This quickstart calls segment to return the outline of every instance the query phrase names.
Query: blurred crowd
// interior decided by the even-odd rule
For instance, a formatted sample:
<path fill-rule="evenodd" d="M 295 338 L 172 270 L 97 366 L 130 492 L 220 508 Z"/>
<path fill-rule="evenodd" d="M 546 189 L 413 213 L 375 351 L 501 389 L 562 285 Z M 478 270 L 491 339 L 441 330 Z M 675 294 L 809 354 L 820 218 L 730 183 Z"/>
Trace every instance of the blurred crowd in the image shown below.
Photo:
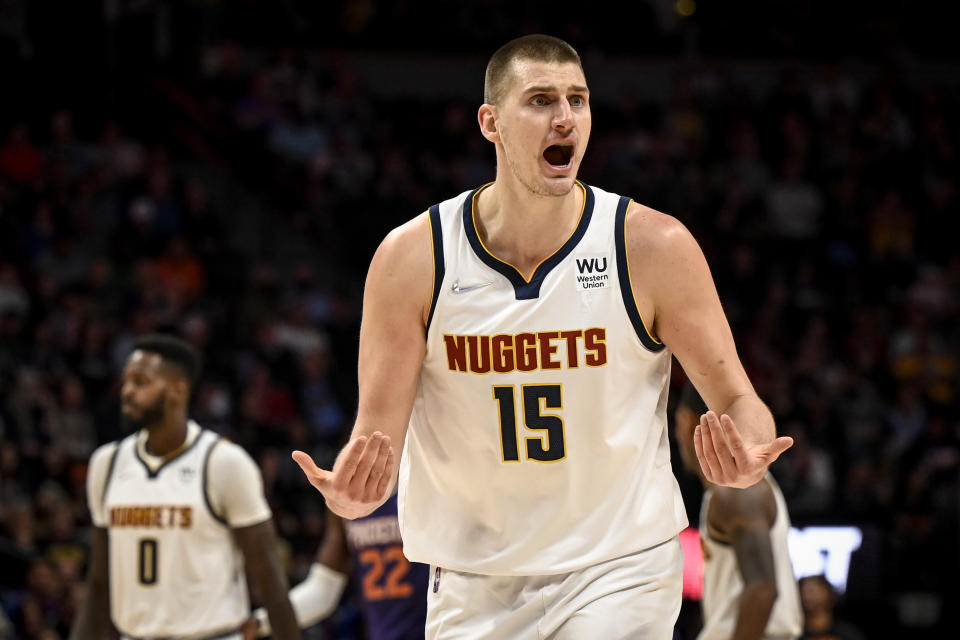
<path fill-rule="evenodd" d="M 240 442 L 258 461 L 286 550 L 292 582 L 301 578 L 323 531 L 322 503 L 287 455 L 300 447 L 328 465 L 351 424 L 355 403 L 355 356 L 363 276 L 373 250 L 387 230 L 440 200 L 493 179 L 493 152 L 475 129 L 476 100 L 376 98 L 342 58 L 302 47 L 260 48 L 223 40 L 203 48 L 191 73 L 154 82 L 168 107 L 151 134 L 121 114 L 78 112 L 70 103 L 0 123 L 0 598 L 0 636 L 48 640 L 66 637 L 82 591 L 89 521 L 84 491 L 86 462 L 95 445 L 120 437 L 117 375 L 133 338 L 147 331 L 176 331 L 202 350 L 206 364 L 192 404 L 195 420 Z M 842 64 L 782 66 L 772 90 L 758 97 L 718 64 L 681 69 L 670 94 L 651 102 L 627 95 L 594 96 L 594 133 L 580 178 L 679 217 L 702 243 L 751 380 L 795 445 L 774 467 L 796 524 L 857 524 L 877 533 L 840 610 L 863 628 L 936 629 L 954 616 L 948 605 L 956 583 L 944 567 L 960 567 L 960 361 L 960 256 L 952 231 L 958 212 L 960 89 L 892 67 L 857 75 Z M 348 637 L 357 614 L 348 601 L 320 637 Z M 695 523 L 698 500 L 686 498 Z M 685 383 L 677 366 L 673 389 Z"/>

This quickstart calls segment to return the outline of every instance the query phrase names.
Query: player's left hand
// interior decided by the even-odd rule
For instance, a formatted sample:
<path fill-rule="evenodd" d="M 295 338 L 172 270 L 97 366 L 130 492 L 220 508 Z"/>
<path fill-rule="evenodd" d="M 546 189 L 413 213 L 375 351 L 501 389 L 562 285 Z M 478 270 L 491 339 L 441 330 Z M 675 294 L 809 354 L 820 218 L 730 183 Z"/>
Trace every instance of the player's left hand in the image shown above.
<path fill-rule="evenodd" d="M 774 461 L 787 449 L 793 445 L 793 439 L 786 436 L 776 438 L 772 442 L 750 445 L 745 443 L 733 420 L 726 413 L 719 416 L 714 412 L 709 411 L 701 416 L 700 421 L 694 432 L 694 443 L 697 457 L 707 480 L 715 484 L 739 488 L 745 488 L 751 486 L 763 478 L 770 464 Z"/>
<path fill-rule="evenodd" d="M 259 626 L 257 620 L 251 616 L 241 625 L 240 630 L 244 640 L 256 640 L 258 636 L 258 632 Z"/>

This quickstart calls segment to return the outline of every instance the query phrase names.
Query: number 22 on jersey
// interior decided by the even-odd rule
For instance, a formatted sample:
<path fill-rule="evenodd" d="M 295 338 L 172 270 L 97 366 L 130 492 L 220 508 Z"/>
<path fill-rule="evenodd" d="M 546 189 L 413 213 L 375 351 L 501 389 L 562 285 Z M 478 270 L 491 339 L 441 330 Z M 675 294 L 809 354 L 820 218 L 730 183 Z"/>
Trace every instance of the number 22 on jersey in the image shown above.
<path fill-rule="evenodd" d="M 562 388 L 560 384 L 526 384 L 520 386 L 521 412 L 525 429 L 544 431 L 542 435 L 525 437 L 525 459 L 541 462 L 555 462 L 564 459 L 566 454 L 565 447 L 564 423 L 559 415 L 543 413 L 545 409 L 562 409 Z M 521 460 L 518 433 L 516 395 L 516 387 L 512 385 L 493 386 L 493 396 L 498 406 L 500 434 L 503 462 L 517 462 Z"/>
<path fill-rule="evenodd" d="M 364 549 L 359 555 L 359 559 L 366 569 L 363 578 L 363 588 L 364 598 L 368 601 L 376 601 L 388 599 L 400 599 L 410 597 L 413 593 L 413 585 L 406 579 L 410 569 L 410 563 L 403 554 L 402 545 L 391 545 L 381 549 L 374 547 Z"/>

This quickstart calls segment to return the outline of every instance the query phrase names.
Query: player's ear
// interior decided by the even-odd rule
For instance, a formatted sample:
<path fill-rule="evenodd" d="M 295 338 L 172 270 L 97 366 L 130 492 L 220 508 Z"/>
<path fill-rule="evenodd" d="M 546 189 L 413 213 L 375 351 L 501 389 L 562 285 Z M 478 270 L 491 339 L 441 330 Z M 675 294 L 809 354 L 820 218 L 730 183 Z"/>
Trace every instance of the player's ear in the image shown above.
<path fill-rule="evenodd" d="M 187 404 L 189 400 L 190 389 L 190 385 L 186 378 L 180 377 L 174 377 L 171 381 L 169 388 L 178 404 Z"/>
<path fill-rule="evenodd" d="M 500 136 L 497 121 L 496 105 L 484 104 L 479 108 L 478 115 L 478 121 L 482 135 L 488 140 L 495 143 L 500 142 Z"/>

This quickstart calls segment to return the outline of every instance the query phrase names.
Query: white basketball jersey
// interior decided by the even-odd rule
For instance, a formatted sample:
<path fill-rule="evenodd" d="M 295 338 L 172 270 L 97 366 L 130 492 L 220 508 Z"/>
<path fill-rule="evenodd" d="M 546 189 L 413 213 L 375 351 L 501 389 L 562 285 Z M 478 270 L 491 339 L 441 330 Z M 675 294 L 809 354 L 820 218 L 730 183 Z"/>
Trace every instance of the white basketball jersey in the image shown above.
<path fill-rule="evenodd" d="M 138 447 L 137 433 L 127 437 L 117 444 L 103 496 L 103 508 L 109 539 L 111 615 L 115 625 L 122 634 L 142 638 L 201 637 L 235 629 L 249 616 L 249 603 L 242 554 L 233 539 L 231 529 L 211 511 L 206 492 L 208 458 L 220 438 L 216 433 L 201 429 L 192 439 L 188 438 L 185 450 L 152 471 Z"/>
<path fill-rule="evenodd" d="M 718 541 L 711 536 L 707 524 L 707 517 L 712 492 L 708 489 L 704 494 L 700 514 L 700 533 L 705 566 L 702 605 L 704 624 L 698 640 L 725 640 L 731 638 L 738 615 L 739 601 L 744 585 L 732 545 Z M 797 581 L 794 574 L 787 544 L 790 521 L 785 500 L 779 487 L 771 475 L 767 474 L 766 479 L 774 493 L 777 510 L 776 518 L 770 532 L 778 595 L 768 621 L 765 633 L 766 638 L 799 638 L 802 633 L 803 618 Z"/>
<path fill-rule="evenodd" d="M 632 295 L 624 250 L 624 216 L 630 200 L 581 184 L 585 201 L 577 229 L 557 252 L 540 264 L 528 283 L 516 269 L 492 256 L 484 247 L 474 224 L 474 207 L 479 188 L 430 208 L 435 266 L 434 299 L 428 324 L 426 353 L 400 467 L 399 515 L 405 555 L 412 560 L 461 571 L 503 575 L 530 575 L 568 572 L 659 544 L 677 534 L 687 523 L 679 488 L 671 470 L 666 413 L 671 354 L 646 332 Z"/>

